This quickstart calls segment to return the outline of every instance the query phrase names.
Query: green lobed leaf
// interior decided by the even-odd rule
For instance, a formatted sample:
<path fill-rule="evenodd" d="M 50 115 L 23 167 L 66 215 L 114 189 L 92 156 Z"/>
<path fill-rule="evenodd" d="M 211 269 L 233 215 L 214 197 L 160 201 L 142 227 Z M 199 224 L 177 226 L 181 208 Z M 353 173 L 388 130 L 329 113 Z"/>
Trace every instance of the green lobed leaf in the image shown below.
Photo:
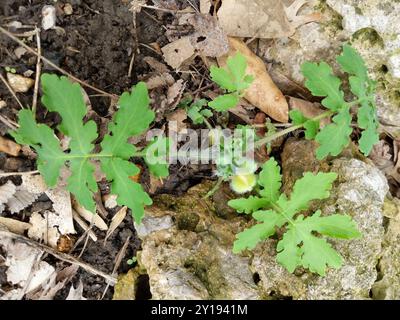
<path fill-rule="evenodd" d="M 330 155 L 335 156 L 339 155 L 345 147 L 349 144 L 350 140 L 350 135 L 352 132 L 351 123 L 352 119 L 348 109 L 344 108 L 332 119 L 333 123 L 326 126 L 317 134 L 315 139 L 320 145 L 316 153 L 317 159 L 321 160 L 330 154 Z"/>
<path fill-rule="evenodd" d="M 267 162 L 265 162 L 259 175 L 258 184 L 263 187 L 259 192 L 262 197 L 271 203 L 277 201 L 279 197 L 281 185 L 282 185 L 281 180 L 280 168 L 278 164 L 274 158 L 270 158 Z"/>
<path fill-rule="evenodd" d="M 228 203 L 228 205 L 240 213 L 250 214 L 251 213 L 262 208 L 266 208 L 269 203 L 270 202 L 266 199 L 253 196 L 251 196 L 247 198 L 242 198 L 230 200 Z"/>
<path fill-rule="evenodd" d="M 159 178 L 167 177 L 169 174 L 167 159 L 168 151 L 169 151 L 170 139 L 168 138 L 160 138 L 156 137 L 144 150 L 144 160 L 150 171 L 155 177 L 161 177 Z"/>
<path fill-rule="evenodd" d="M 292 192 L 289 201 L 282 197 L 280 197 L 277 203 L 280 206 L 287 216 L 291 218 L 295 214 L 299 212 L 307 209 L 310 201 L 315 200 L 320 200 L 328 198 L 330 194 L 329 192 L 331 189 L 333 181 L 335 181 L 337 177 L 337 173 L 319 173 L 315 175 L 310 172 L 306 172 L 302 178 L 296 181 Z"/>
<path fill-rule="evenodd" d="M 71 174 L 68 180 L 68 189 L 84 207 L 90 211 L 95 212 L 95 203 L 92 196 L 92 192 L 97 191 L 97 186 L 93 177 L 94 167 L 87 157 L 93 151 L 94 147 L 93 141 L 98 137 L 97 131 L 97 127 L 94 121 L 82 122 L 88 110 L 83 98 L 81 86 L 77 83 L 72 83 L 65 77 L 58 77 L 57 75 L 43 74 L 41 78 L 42 87 L 43 91 L 42 102 L 46 107 L 50 111 L 59 113 L 62 119 L 61 123 L 58 127 L 62 133 L 71 138 L 69 147 L 70 149 L 69 158 Z"/>
<path fill-rule="evenodd" d="M 112 155 L 126 160 L 135 155 L 135 147 L 127 141 L 129 137 L 139 135 L 146 131 L 153 120 L 155 116 L 153 111 L 149 107 L 149 98 L 146 83 L 140 82 L 135 86 L 133 87 L 131 93 L 126 92 L 121 95 L 118 104 L 120 108 L 114 115 L 113 122 L 109 124 L 109 133 L 104 138 L 101 144 L 102 150 L 101 155 Z"/>
<path fill-rule="evenodd" d="M 254 249 L 259 242 L 264 240 L 271 236 L 275 233 L 275 227 L 277 223 L 282 218 L 275 212 L 269 209 L 269 211 L 263 211 L 264 219 L 263 223 L 257 224 L 250 228 L 236 235 L 236 239 L 234 243 L 233 250 L 234 253 L 238 253 L 246 249 Z"/>
<path fill-rule="evenodd" d="M 227 90 L 229 92 L 233 92 L 236 90 L 236 86 L 234 82 L 234 80 L 231 74 L 227 70 L 215 66 L 211 66 L 210 71 L 211 79 L 223 89 Z"/>
<path fill-rule="evenodd" d="M 342 55 L 337 58 L 338 63 L 340 64 L 343 70 L 351 75 L 349 79 L 351 90 L 359 99 L 361 106 L 358 111 L 358 124 L 360 128 L 364 130 L 359 141 L 359 148 L 364 155 L 368 156 L 375 144 L 379 141 L 378 126 L 378 121 L 376 109 L 374 102 L 374 97 L 373 93 L 375 89 L 375 83 L 369 79 L 366 65 L 364 61 L 354 48 L 348 45 L 344 45 Z"/>
<path fill-rule="evenodd" d="M 294 125 L 301 125 L 305 123 L 308 120 L 303 114 L 300 110 L 296 109 L 289 111 L 289 116 L 292 121 Z"/>
<path fill-rule="evenodd" d="M 245 57 L 238 51 L 234 56 L 229 57 L 227 60 L 227 68 L 219 68 L 213 65 L 210 69 L 211 79 L 216 83 L 223 89 L 224 89 L 230 93 L 236 92 L 240 96 L 243 92 L 243 91 L 250 87 L 251 83 L 254 81 L 254 77 L 251 75 L 246 75 L 247 62 Z"/>
<path fill-rule="evenodd" d="M 340 89 L 341 83 L 339 78 L 333 75 L 332 69 L 327 63 L 323 62 L 319 64 L 315 63 L 305 62 L 301 68 L 302 72 L 306 79 L 305 85 L 311 92 L 314 96 L 323 97 L 327 97 L 321 102 L 324 106 L 333 111 L 337 111 L 343 108 L 347 104 L 344 100 L 344 92 Z"/>
<path fill-rule="evenodd" d="M 352 74 L 360 78 L 367 79 L 367 68 L 364 61 L 357 51 L 349 45 L 345 44 L 343 48 L 342 54 L 336 59 L 344 71 L 350 74 Z"/>
<path fill-rule="evenodd" d="M 107 178 L 111 183 L 111 193 L 118 195 L 117 202 L 120 205 L 127 205 L 132 211 L 133 216 L 136 223 L 140 224 L 144 214 L 144 205 L 152 205 L 152 201 L 148 194 L 145 192 L 140 184 L 133 181 L 130 177 L 137 175 L 140 171 L 140 169 L 130 162 L 119 158 L 101 158 L 101 167 Z"/>
<path fill-rule="evenodd" d="M 227 94 L 216 97 L 213 101 L 209 102 L 208 106 L 212 108 L 216 111 L 221 112 L 226 111 L 238 105 L 239 101 L 239 97 L 235 94 Z"/>
<path fill-rule="evenodd" d="M 37 161 L 37 165 L 38 169 L 43 176 L 46 183 L 50 188 L 55 186 L 60 175 L 60 170 L 66 160 L 65 155 L 61 149 L 59 141 L 51 128 L 43 124 L 37 124 L 34 118 L 34 116 L 31 110 L 23 109 L 18 113 L 19 123 L 19 127 L 16 131 L 10 132 L 11 136 L 20 144 L 26 144 L 32 146 L 36 151 L 38 156 Z"/>
<path fill-rule="evenodd" d="M 307 140 L 311 140 L 315 139 L 315 138 L 318 133 L 320 126 L 320 125 L 319 121 L 317 121 L 311 120 L 304 116 L 302 112 L 298 109 L 294 109 L 289 112 L 289 116 L 292 121 L 294 125 L 303 125 L 303 126 L 305 130 L 305 136 Z"/>
<path fill-rule="evenodd" d="M 305 138 L 308 140 L 312 140 L 315 139 L 318 133 L 320 126 L 320 125 L 319 121 L 318 121 L 309 120 L 304 123 L 305 134 Z"/>
<path fill-rule="evenodd" d="M 356 238 L 360 236 L 355 224 L 349 216 L 336 214 L 331 216 L 321 217 L 320 210 L 310 217 L 304 218 L 301 214 L 293 223 L 288 226 L 288 230 L 276 247 L 278 251 L 277 260 L 286 267 L 288 271 L 293 272 L 296 267 L 300 265 L 324 277 L 327 267 L 339 268 L 342 264 L 342 260 L 340 256 L 331 246 L 326 240 L 318 237 L 312 233 L 315 232 L 335 238 L 344 239 Z"/>

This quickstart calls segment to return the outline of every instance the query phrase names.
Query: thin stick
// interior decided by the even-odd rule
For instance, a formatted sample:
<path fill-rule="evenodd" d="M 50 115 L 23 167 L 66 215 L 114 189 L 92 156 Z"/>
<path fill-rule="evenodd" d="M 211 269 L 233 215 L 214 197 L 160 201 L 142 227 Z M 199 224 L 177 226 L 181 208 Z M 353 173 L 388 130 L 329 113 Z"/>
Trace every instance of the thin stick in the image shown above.
<path fill-rule="evenodd" d="M 220 177 L 217 182 L 214 186 L 203 198 L 203 200 L 207 199 L 213 195 L 214 195 L 214 194 L 220 187 L 224 180 L 222 177 Z"/>
<path fill-rule="evenodd" d="M 5 85 L 10 92 L 21 108 L 22 109 L 24 109 L 24 107 L 20 100 L 19 99 L 16 94 L 7 81 L 0 72 L 0 78 L 1 80 Z"/>
<path fill-rule="evenodd" d="M 45 245 L 32 240 L 24 236 L 18 235 L 6 230 L 0 228 L 0 236 L 6 236 L 15 240 L 24 242 L 34 247 L 42 250 L 50 254 L 60 260 L 68 263 L 76 265 L 82 268 L 86 271 L 92 274 L 102 277 L 110 283 L 115 284 L 118 279 L 114 276 L 110 275 L 99 270 L 86 263 L 79 260 L 65 253 L 59 252 L 52 248 Z"/>
<path fill-rule="evenodd" d="M 113 276 L 118 276 L 117 271 L 121 263 L 123 258 L 125 255 L 127 248 L 129 244 L 130 238 L 132 236 L 128 236 L 124 244 L 116 256 L 114 265 L 112 273 Z M 103 299 L 109 288 L 110 284 L 108 282 L 107 285 L 103 292 L 103 293 L 100 299 L 101 300 Z"/>
<path fill-rule="evenodd" d="M 128 72 L 128 77 L 131 77 L 136 54 L 140 54 L 139 43 L 138 39 L 137 26 L 137 16 L 136 12 L 133 12 L 133 20 L 132 18 L 133 25 L 134 31 L 133 29 L 134 35 L 134 49 L 132 52 L 132 57 L 130 61 Z"/>
<path fill-rule="evenodd" d="M 39 171 L 38 170 L 33 170 L 35 171 L 18 172 L 1 173 L 0 172 L 0 177 L 16 176 L 31 175 L 39 173 Z"/>
<path fill-rule="evenodd" d="M 304 123 L 299 125 L 295 125 L 288 128 L 284 130 L 278 132 L 271 135 L 266 136 L 266 137 L 259 140 L 255 143 L 255 147 L 257 148 L 262 146 L 278 138 L 294 131 L 300 129 L 304 127 Z M 331 111 L 327 111 L 309 120 L 316 121 L 317 121 L 330 116 L 334 113 Z"/>
<path fill-rule="evenodd" d="M 14 130 L 16 130 L 19 126 L 19 125 L 11 120 L 4 116 L 0 115 L 0 121 L 2 122 L 11 129 Z"/>
<path fill-rule="evenodd" d="M 58 66 L 43 56 L 41 56 L 41 59 L 49 65 L 61 73 L 67 76 L 86 87 L 87 87 L 99 93 L 101 93 L 109 97 L 114 98 L 116 97 L 116 95 L 108 93 L 89 84 L 82 80 L 81 80 Z M 16 42 L 21 46 L 31 53 L 37 56 L 39 56 L 39 54 L 33 49 L 20 40 L 12 34 L 6 30 L 4 28 L 0 27 L 0 32 L 4 34 Z"/>
<path fill-rule="evenodd" d="M 39 84 L 40 80 L 41 70 L 41 57 L 42 53 L 41 48 L 40 29 L 36 27 L 36 33 L 37 49 L 38 57 L 37 55 L 36 73 L 34 91 L 34 93 L 32 105 L 32 111 L 35 116 L 36 113 L 38 97 Z"/>

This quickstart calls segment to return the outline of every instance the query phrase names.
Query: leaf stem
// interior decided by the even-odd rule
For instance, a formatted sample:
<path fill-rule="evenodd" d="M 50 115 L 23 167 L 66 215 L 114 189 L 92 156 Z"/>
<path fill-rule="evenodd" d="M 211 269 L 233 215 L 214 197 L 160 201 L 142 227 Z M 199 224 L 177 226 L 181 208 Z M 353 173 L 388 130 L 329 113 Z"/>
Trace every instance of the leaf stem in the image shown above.
<path fill-rule="evenodd" d="M 256 148 L 268 143 L 278 138 L 294 131 L 300 129 L 304 127 L 304 123 L 299 125 L 295 125 L 290 127 L 286 129 L 273 134 L 261 139 L 254 144 Z M 313 121 L 317 121 L 330 116 L 334 114 L 335 113 L 331 111 L 327 111 L 309 120 Z"/>
<path fill-rule="evenodd" d="M 220 177 L 217 182 L 214 186 L 203 198 L 203 199 L 207 199 L 213 195 L 219 188 L 223 182 L 224 181 L 223 177 Z"/>

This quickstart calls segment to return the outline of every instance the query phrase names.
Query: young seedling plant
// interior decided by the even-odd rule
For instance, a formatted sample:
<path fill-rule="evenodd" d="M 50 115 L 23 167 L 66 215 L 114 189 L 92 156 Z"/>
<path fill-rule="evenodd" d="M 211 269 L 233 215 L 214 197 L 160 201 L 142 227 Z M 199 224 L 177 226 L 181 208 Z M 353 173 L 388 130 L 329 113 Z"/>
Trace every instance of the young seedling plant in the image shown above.
<path fill-rule="evenodd" d="M 234 243 L 233 252 L 238 253 L 246 249 L 253 249 L 260 242 L 274 235 L 277 228 L 285 227 L 286 231 L 277 244 L 277 261 L 290 272 L 294 271 L 296 267 L 301 266 L 324 276 L 327 267 L 339 268 L 342 263 L 342 258 L 321 235 L 341 239 L 347 239 L 358 238 L 360 234 L 350 216 L 339 214 L 335 214 L 327 216 L 321 216 L 320 210 L 309 216 L 302 214 L 309 209 L 309 205 L 312 200 L 322 200 L 328 198 L 333 183 L 337 177 L 337 173 L 319 173 L 315 175 L 308 172 L 294 184 L 293 190 L 289 198 L 284 193 L 280 194 L 281 182 L 280 169 L 276 161 L 272 158 L 263 165 L 258 181 L 259 188 L 258 195 L 228 201 L 229 205 L 240 213 L 251 214 L 258 223 L 252 227 L 238 234 Z"/>
<path fill-rule="evenodd" d="M 254 76 L 246 74 L 247 63 L 245 58 L 242 54 L 238 53 L 227 59 L 227 65 L 225 68 L 212 66 L 210 70 L 211 78 L 225 93 L 217 97 L 212 101 L 208 102 L 204 99 L 199 100 L 191 104 L 186 108 L 188 116 L 194 124 L 206 124 L 210 132 L 210 142 L 218 147 L 220 151 L 216 160 L 217 175 L 219 179 L 217 183 L 207 196 L 212 195 L 219 187 L 223 181 L 230 181 L 232 189 L 239 194 L 248 192 L 252 190 L 256 183 L 256 175 L 254 174 L 258 167 L 252 158 L 245 157 L 248 150 L 245 142 L 253 136 L 247 131 L 249 128 L 245 126 L 239 126 L 236 128 L 242 131 L 240 135 L 230 138 L 225 136 L 221 128 L 213 128 L 208 119 L 213 116 L 213 112 L 224 113 L 238 105 L 240 100 L 244 95 L 246 89 L 248 89 L 254 80 Z"/>
<path fill-rule="evenodd" d="M 102 170 L 111 184 L 111 192 L 117 195 L 117 204 L 126 206 L 131 209 L 135 222 L 140 223 L 144 214 L 144 205 L 152 205 L 152 200 L 139 183 L 135 182 L 130 178 L 140 173 L 140 169 L 129 160 L 133 157 L 143 157 L 153 175 L 164 177 L 168 175 L 168 168 L 166 163 L 156 163 L 152 157 L 157 155 L 138 149 L 128 142 L 128 138 L 140 135 L 148 129 L 150 124 L 154 119 L 154 113 L 149 107 L 149 100 L 147 88 L 144 83 L 139 83 L 133 88 L 131 93 L 126 92 L 121 95 L 118 103 L 119 109 L 114 115 L 113 120 L 108 127 L 108 132 L 104 137 L 100 145 L 102 150 L 98 154 L 94 152 L 95 147 L 94 142 L 98 137 L 97 127 L 95 122 L 91 120 L 84 122 L 87 111 L 87 107 L 84 101 L 80 84 L 72 83 L 65 77 L 59 77 L 55 75 L 45 74 L 40 77 L 43 91 L 42 103 L 49 111 L 58 113 L 62 120 L 57 129 L 70 140 L 67 152 L 63 151 L 53 129 L 46 125 L 37 123 L 31 110 L 26 109 L 19 111 L 19 129 L 11 133 L 18 143 L 31 146 L 37 153 L 37 167 L 49 187 L 54 187 L 57 183 L 62 167 L 66 165 L 69 169 L 70 175 L 67 181 L 67 188 L 82 206 L 95 214 L 96 210 L 92 194 L 99 189 L 94 175 L 95 169 L 93 160 L 100 161 Z M 152 142 L 159 144 L 167 144 L 163 138 Z"/>
<path fill-rule="evenodd" d="M 257 180 L 254 175 L 257 165 L 253 171 L 251 180 L 240 178 L 242 184 L 246 181 L 248 188 L 236 188 L 244 193 L 252 190 L 257 181 L 260 188 L 259 195 L 229 201 L 229 205 L 241 213 L 250 214 L 259 223 L 237 235 L 233 250 L 236 254 L 246 249 L 252 249 L 261 241 L 275 234 L 277 228 L 286 227 L 286 232 L 277 244 L 277 261 L 292 273 L 296 267 L 301 266 L 324 276 L 327 267 L 339 268 L 342 263 L 342 258 L 321 235 L 341 239 L 353 239 L 361 236 L 350 216 L 337 214 L 322 217 L 319 210 L 307 217 L 303 214 L 309 207 L 311 200 L 322 200 L 328 198 L 332 184 L 337 177 L 336 173 L 319 173 L 315 175 L 309 172 L 296 182 L 290 197 L 280 193 L 281 183 L 280 168 L 273 158 L 264 164 Z M 362 131 L 359 141 L 359 149 L 367 157 L 374 146 L 379 140 L 375 98 L 376 83 L 369 78 L 365 64 L 360 55 L 350 45 L 344 45 L 342 54 L 336 59 L 343 71 L 349 75 L 349 83 L 351 92 L 356 98 L 349 102 L 345 100 L 341 80 L 333 74 L 332 68 L 325 62 L 317 63 L 305 62 L 301 68 L 306 80 L 306 86 L 314 96 L 323 97 L 322 105 L 329 110 L 311 119 L 306 118 L 300 111 L 294 110 L 289 113 L 294 125 L 286 129 L 269 135 L 255 142 L 255 146 L 260 147 L 282 136 L 299 129 L 304 129 L 306 139 L 318 141 L 319 146 L 315 154 L 320 161 L 329 155 L 337 156 L 348 146 L 352 132 L 352 107 L 358 106 L 357 115 L 358 126 Z M 237 53 L 235 64 L 233 58 L 228 59 L 228 69 L 212 67 L 211 72 L 212 79 L 222 88 L 230 92 L 209 103 L 209 107 L 217 111 L 225 111 L 237 105 L 245 89 L 250 86 L 252 79 L 245 75 L 246 60 Z M 321 128 L 320 119 L 332 117 L 332 123 Z M 235 175 L 235 170 L 230 170 L 228 174 L 232 182 L 238 176 L 245 176 L 240 174 Z M 217 170 L 223 172 L 219 175 L 225 178 L 223 167 L 217 165 Z M 233 190 L 237 187 L 231 183 Z M 242 79 L 242 83 L 238 79 Z"/>

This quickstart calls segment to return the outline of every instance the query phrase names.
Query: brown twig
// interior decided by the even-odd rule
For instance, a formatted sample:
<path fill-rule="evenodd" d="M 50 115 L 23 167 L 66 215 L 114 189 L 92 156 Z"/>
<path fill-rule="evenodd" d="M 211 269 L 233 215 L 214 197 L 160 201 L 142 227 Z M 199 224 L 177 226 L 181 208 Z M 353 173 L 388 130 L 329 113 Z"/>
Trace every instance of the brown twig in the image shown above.
<path fill-rule="evenodd" d="M 116 95 L 108 93 L 91 85 L 84 81 L 79 79 L 55 64 L 43 56 L 41 56 L 41 60 L 42 60 L 55 69 L 61 73 L 69 77 L 75 81 L 86 87 L 87 87 L 97 92 L 105 95 L 112 98 L 116 98 Z M 39 54 L 33 49 L 20 40 L 11 33 L 4 29 L 5 28 L 0 27 L 0 32 L 4 34 L 16 42 L 21 46 L 31 53 L 37 56 L 39 56 Z"/>
<path fill-rule="evenodd" d="M 38 97 L 39 86 L 41 71 L 41 54 L 42 56 L 41 48 L 40 29 L 36 27 L 36 31 L 37 51 L 38 55 L 37 58 L 36 71 L 35 82 L 33 99 L 32 106 L 32 111 L 35 116 L 36 113 Z"/>
<path fill-rule="evenodd" d="M 4 173 L 0 173 L 0 177 L 17 176 L 27 175 L 31 175 L 39 173 L 39 171 L 37 170 L 33 171 L 19 172 L 12 172 Z"/>

